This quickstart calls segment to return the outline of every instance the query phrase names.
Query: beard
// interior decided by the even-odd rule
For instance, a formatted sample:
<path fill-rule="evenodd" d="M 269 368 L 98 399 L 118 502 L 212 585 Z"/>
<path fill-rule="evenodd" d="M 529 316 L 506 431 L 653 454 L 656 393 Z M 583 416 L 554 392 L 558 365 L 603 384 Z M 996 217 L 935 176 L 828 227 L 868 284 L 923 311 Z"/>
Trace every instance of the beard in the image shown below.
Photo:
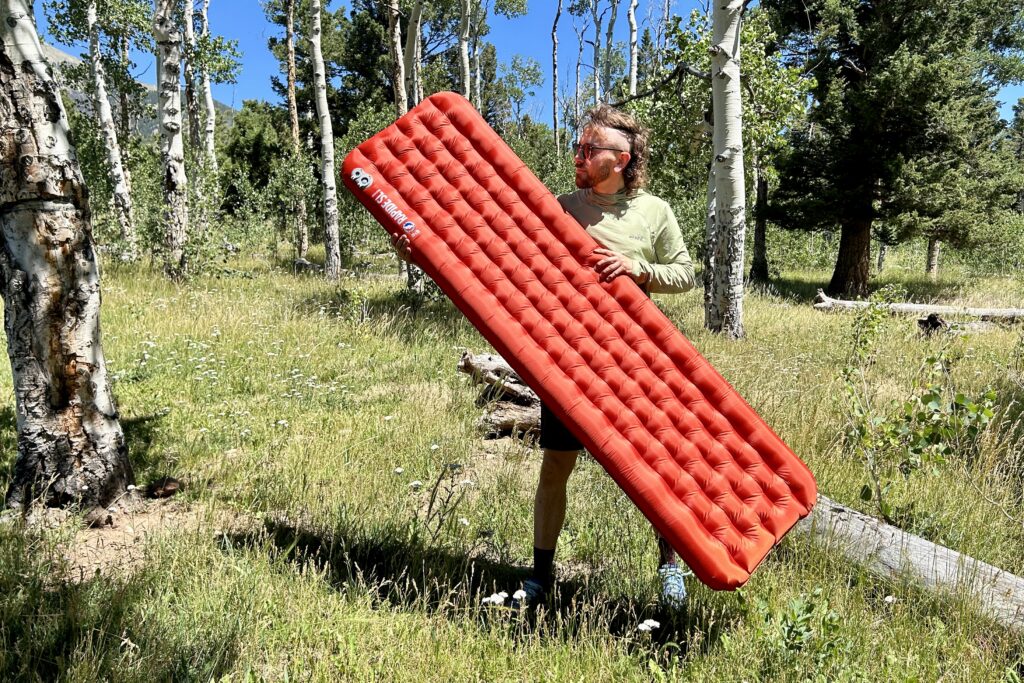
<path fill-rule="evenodd" d="M 587 169 L 586 165 L 576 167 L 575 176 L 575 183 L 578 189 L 587 189 L 591 188 L 607 179 L 611 174 L 615 164 L 614 160 L 606 160 L 590 170 Z"/>

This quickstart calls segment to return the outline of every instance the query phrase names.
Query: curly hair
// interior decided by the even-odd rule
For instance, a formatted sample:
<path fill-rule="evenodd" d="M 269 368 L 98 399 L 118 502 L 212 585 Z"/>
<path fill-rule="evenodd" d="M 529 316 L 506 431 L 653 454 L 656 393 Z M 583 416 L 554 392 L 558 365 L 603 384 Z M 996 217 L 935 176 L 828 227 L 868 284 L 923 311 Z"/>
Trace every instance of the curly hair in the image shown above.
<path fill-rule="evenodd" d="M 629 143 L 630 160 L 623 172 L 626 191 L 644 187 L 647 182 L 647 166 L 649 158 L 648 143 L 649 129 L 638 122 L 632 115 L 606 104 L 599 104 L 587 112 L 582 121 L 581 130 L 590 127 L 601 127 L 615 129 L 624 134 Z"/>

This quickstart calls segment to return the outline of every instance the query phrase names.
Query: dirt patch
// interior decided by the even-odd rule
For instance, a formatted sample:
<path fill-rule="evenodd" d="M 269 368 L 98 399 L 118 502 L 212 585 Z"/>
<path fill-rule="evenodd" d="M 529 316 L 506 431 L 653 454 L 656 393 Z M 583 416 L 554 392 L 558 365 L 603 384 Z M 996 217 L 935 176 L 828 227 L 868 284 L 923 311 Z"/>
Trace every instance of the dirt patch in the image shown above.
<path fill-rule="evenodd" d="M 162 534 L 173 532 L 197 530 L 209 521 L 210 516 L 208 512 L 174 499 L 165 499 L 141 502 L 134 510 L 119 511 L 111 515 L 113 523 L 107 526 L 80 529 L 72 538 L 65 550 L 64 558 L 67 562 L 68 578 L 72 581 L 82 581 L 100 574 L 107 575 L 127 575 L 138 569 L 144 561 L 146 547 L 149 542 Z"/>
<path fill-rule="evenodd" d="M 152 541 L 168 534 L 209 530 L 210 534 L 230 529 L 234 531 L 245 526 L 244 520 L 233 513 L 173 498 L 165 499 L 123 501 L 94 517 L 103 519 L 94 527 L 83 523 L 83 519 L 65 510 L 46 508 L 32 510 L 25 520 L 27 527 L 56 534 L 57 547 L 65 563 L 63 581 L 81 582 L 99 575 L 110 576 L 127 576 L 141 567 L 145 560 L 147 548 Z"/>

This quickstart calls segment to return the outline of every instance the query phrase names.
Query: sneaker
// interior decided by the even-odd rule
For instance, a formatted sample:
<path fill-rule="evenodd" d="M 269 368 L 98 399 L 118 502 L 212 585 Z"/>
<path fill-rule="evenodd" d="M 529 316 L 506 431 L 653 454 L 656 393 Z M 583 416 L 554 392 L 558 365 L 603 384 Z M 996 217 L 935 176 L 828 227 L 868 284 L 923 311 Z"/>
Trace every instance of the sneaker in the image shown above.
<path fill-rule="evenodd" d="M 685 605 L 687 598 L 684 578 L 692 574 L 685 571 L 676 564 L 664 564 L 657 570 L 662 581 L 661 602 L 670 608 L 679 609 Z"/>
<path fill-rule="evenodd" d="M 543 602 L 547 596 L 547 589 L 540 583 L 532 579 L 527 579 L 522 585 L 521 589 L 517 590 L 513 595 L 509 605 L 512 609 L 529 609 Z"/>

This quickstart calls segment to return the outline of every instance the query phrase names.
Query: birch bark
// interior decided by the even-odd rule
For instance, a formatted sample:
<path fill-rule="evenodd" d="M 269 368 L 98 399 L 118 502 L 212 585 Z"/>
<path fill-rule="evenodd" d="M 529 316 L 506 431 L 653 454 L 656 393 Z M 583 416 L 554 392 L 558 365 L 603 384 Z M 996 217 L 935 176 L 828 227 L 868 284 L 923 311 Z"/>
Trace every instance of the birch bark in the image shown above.
<path fill-rule="evenodd" d="M 37 500 L 49 506 L 77 504 L 85 508 L 105 507 L 124 493 L 134 479 L 106 369 L 100 334 L 100 289 L 87 194 L 69 135 L 68 121 L 57 87 L 42 56 L 28 0 L 7 0 L 0 10 L 3 44 L 0 54 L 0 190 L 0 275 L 5 315 L 5 327 L 15 395 L 18 452 L 5 504 L 22 508 Z"/>
<path fill-rule="evenodd" d="M 470 22 L 471 0 L 460 0 L 460 23 L 458 41 L 460 64 L 460 75 L 462 94 L 468 99 L 472 98 L 471 91 L 471 80 L 468 42 L 470 30 Z"/>
<path fill-rule="evenodd" d="M 156 0 L 154 19 L 154 34 L 157 50 L 158 104 L 158 124 L 161 136 L 161 154 L 164 172 L 163 189 L 165 204 L 165 245 L 166 249 L 165 272 L 173 279 L 181 279 L 186 275 L 187 266 L 185 249 L 188 237 L 188 218 L 187 179 L 185 170 L 182 128 L 180 85 L 181 35 L 176 21 L 174 0 Z"/>
<path fill-rule="evenodd" d="M 215 148 L 216 114 L 210 76 L 208 67 L 203 67 L 202 72 L 202 85 L 204 97 L 204 113 L 205 117 L 204 128 L 204 145 L 208 169 L 216 176 L 218 172 L 218 165 Z M 210 0 L 203 0 L 201 15 L 202 36 L 206 38 L 209 34 L 208 12 Z"/>
<path fill-rule="evenodd" d="M 189 142 L 194 154 L 200 148 L 200 129 L 199 106 L 195 86 L 195 70 L 194 66 L 196 50 L 196 42 L 194 28 L 194 11 L 193 0 L 183 0 L 183 13 L 184 45 L 183 56 L 185 88 L 185 100 L 189 132 Z"/>
<path fill-rule="evenodd" d="M 312 24 L 310 34 L 311 56 L 313 60 L 316 107 L 320 124 L 321 136 L 322 178 L 324 190 L 325 252 L 325 274 L 329 280 L 338 280 L 340 272 L 339 216 L 335 174 L 333 129 L 328 107 L 325 72 L 321 46 L 321 0 L 311 0 L 310 4 Z M 400 80 L 396 86 L 404 88 Z"/>
<path fill-rule="evenodd" d="M 934 237 L 930 237 L 928 241 L 927 254 L 927 262 L 926 271 L 931 279 L 936 279 L 938 275 L 940 247 L 940 242 L 938 238 Z"/>
<path fill-rule="evenodd" d="M 561 153 L 558 104 L 558 45 L 557 28 L 562 10 L 563 0 L 558 0 L 556 11 L 552 27 L 551 35 L 552 43 L 552 108 L 553 126 L 554 146 L 556 155 Z"/>
<path fill-rule="evenodd" d="M 636 8 L 639 0 L 631 0 L 628 10 L 628 21 L 630 29 L 630 44 L 629 79 L 629 96 L 635 96 L 637 91 L 638 46 L 638 31 L 636 17 Z"/>
<path fill-rule="evenodd" d="M 388 6 L 389 38 L 389 49 L 394 65 L 393 79 L 396 114 L 399 118 L 408 111 L 408 97 L 405 85 L 405 60 L 403 55 L 401 29 L 399 22 L 400 10 L 398 0 L 390 0 Z"/>
<path fill-rule="evenodd" d="M 137 242 L 134 225 L 130 185 L 123 162 L 117 133 L 107 92 L 105 74 L 100 52 L 97 6 L 95 0 L 90 0 L 87 9 L 87 21 L 90 46 L 89 50 L 91 70 L 95 92 L 95 106 L 106 149 L 115 211 L 126 249 L 122 256 L 126 261 L 133 261 L 137 256 Z"/>
<path fill-rule="evenodd" d="M 287 74 L 287 91 L 288 107 L 293 153 L 297 157 L 301 154 L 299 124 L 296 95 L 295 37 L 294 32 L 294 20 L 295 0 L 287 0 L 286 7 Z M 297 258 L 305 259 L 308 252 L 309 237 L 305 199 L 301 195 L 298 199 L 296 222 L 296 246 Z"/>
<path fill-rule="evenodd" d="M 420 65 L 419 58 L 421 47 L 421 34 L 422 0 L 416 0 L 411 11 L 407 27 L 403 60 L 405 87 L 408 106 L 414 106 L 421 98 L 420 73 L 419 69 Z"/>
<path fill-rule="evenodd" d="M 614 46 L 614 26 L 616 22 L 619 0 L 610 0 L 610 8 L 611 12 L 606 30 L 605 53 L 603 63 L 603 87 L 606 93 L 611 90 L 611 76 L 612 54 Z"/>
<path fill-rule="evenodd" d="M 715 231 L 713 243 L 707 245 L 713 252 L 712 290 L 706 309 L 705 323 L 708 328 L 735 340 L 744 336 L 742 310 L 744 281 L 745 197 L 742 134 L 742 110 L 740 68 L 740 30 L 742 11 L 742 0 L 714 4 L 713 15 L 712 62 L 712 86 L 714 141 L 714 155 L 712 163 L 715 181 Z"/>
<path fill-rule="evenodd" d="M 591 0 L 591 9 L 594 26 L 593 55 L 594 95 L 594 106 L 598 105 L 601 101 L 602 97 L 601 92 L 602 92 L 599 66 L 600 61 L 601 37 L 601 27 L 603 19 L 603 15 L 599 12 L 599 4 L 600 0 Z"/>

